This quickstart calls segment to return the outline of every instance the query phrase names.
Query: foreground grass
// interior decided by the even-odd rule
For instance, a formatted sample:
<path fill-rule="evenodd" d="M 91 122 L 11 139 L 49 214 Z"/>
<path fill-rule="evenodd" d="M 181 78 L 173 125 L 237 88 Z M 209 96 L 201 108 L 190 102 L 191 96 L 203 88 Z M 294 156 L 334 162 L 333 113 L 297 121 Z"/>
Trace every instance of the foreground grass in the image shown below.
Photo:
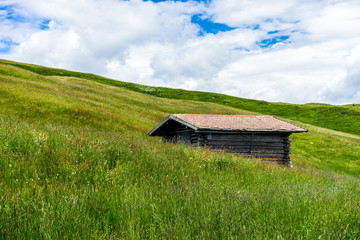
<path fill-rule="evenodd" d="M 195 149 L 180 145 L 165 144 L 138 136 L 105 131 L 94 128 L 76 128 L 53 124 L 37 125 L 6 117 L 1 115 L 0 144 L 0 214 L 1 238 L 9 239 L 60 238 L 151 238 L 155 239 L 162 238 L 180 239 L 187 238 L 295 238 L 333 238 L 350 238 L 354 239 L 359 237 L 360 187 L 358 179 L 339 175 L 330 175 L 313 170 L 300 171 L 269 165 L 239 158 L 229 154 L 210 152 L 204 149 Z"/>
<path fill-rule="evenodd" d="M 292 139 L 294 169 L 268 165 L 219 152 L 214 153 L 204 149 L 196 149 L 181 145 L 163 144 L 160 139 L 144 137 L 146 133 L 155 126 L 170 113 L 196 113 L 247 114 L 247 111 L 216 104 L 154 97 L 77 77 L 45 76 L 13 66 L 0 64 L 0 239 L 61 239 L 65 238 L 98 239 L 169 238 L 173 239 L 200 238 L 311 239 L 317 238 L 334 239 L 359 239 L 360 162 L 359 140 L 357 136 L 306 125 L 311 131 L 306 134 L 293 134 Z"/>

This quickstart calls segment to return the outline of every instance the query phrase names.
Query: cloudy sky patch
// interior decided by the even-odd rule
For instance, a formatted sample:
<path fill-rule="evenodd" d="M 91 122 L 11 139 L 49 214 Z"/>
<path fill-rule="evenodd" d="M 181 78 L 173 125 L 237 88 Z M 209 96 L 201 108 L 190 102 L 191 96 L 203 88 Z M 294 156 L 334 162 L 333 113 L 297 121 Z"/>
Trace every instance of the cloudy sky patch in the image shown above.
<path fill-rule="evenodd" d="M 0 5 L 0 58 L 93 73 L 125 81 L 157 86 L 162 86 L 223 93 L 240 97 L 297 103 L 322 102 L 337 104 L 352 103 L 360 103 L 360 2 L 355 0 L 321 0 L 317 1 L 291 0 L 268 1 L 264 0 L 229 0 L 155 1 L 131 0 L 127 1 L 115 0 L 1 0 Z"/>

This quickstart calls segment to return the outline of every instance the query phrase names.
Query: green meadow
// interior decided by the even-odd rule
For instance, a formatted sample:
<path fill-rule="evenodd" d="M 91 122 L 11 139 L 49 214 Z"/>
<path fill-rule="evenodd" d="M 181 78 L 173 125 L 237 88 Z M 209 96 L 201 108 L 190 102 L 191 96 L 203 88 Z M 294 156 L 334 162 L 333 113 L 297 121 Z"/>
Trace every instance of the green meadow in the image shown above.
<path fill-rule="evenodd" d="M 150 87 L 117 81 L 94 75 L 0 60 L 0 239 L 271 239 L 360 239 L 360 114 L 359 105 L 336 106 L 317 104 L 300 105 L 249 100 L 219 94 Z M 223 152 L 212 152 L 205 148 L 194 148 L 181 144 L 163 143 L 161 139 L 147 137 L 146 134 L 170 113 L 243 114 L 269 114 L 281 117 L 308 129 L 308 133 L 292 135 L 292 160 L 294 167 L 290 168 L 263 163 L 255 159 L 247 159 Z"/>
<path fill-rule="evenodd" d="M 89 80 L 111 86 L 118 87 L 150 95 L 168 99 L 177 99 L 215 103 L 220 105 L 233 107 L 239 109 L 256 112 L 268 115 L 273 115 L 321 127 L 340 131 L 360 135 L 360 104 L 354 104 L 339 106 L 335 106 L 326 104 L 312 103 L 300 105 L 296 104 L 277 103 L 233 97 L 228 95 L 178 89 L 174 89 L 161 87 L 154 87 L 125 82 L 117 81 L 92 74 L 76 72 L 33 65 L 0 60 L 0 62 L 25 69 L 43 76 L 60 76 L 75 77 Z"/>

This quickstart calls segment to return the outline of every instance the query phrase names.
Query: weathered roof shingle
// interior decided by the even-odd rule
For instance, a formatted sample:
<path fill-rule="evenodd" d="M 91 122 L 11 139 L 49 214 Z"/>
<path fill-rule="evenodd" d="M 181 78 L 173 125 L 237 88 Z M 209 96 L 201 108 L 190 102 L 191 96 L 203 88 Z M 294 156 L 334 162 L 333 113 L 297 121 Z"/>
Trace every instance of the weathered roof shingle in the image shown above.
<path fill-rule="evenodd" d="M 249 115 L 217 115 L 195 114 L 172 114 L 172 116 L 185 122 L 199 129 L 221 130 L 244 131 L 265 131 L 288 132 L 307 132 L 308 130 L 295 125 L 280 119 L 273 116 Z"/>

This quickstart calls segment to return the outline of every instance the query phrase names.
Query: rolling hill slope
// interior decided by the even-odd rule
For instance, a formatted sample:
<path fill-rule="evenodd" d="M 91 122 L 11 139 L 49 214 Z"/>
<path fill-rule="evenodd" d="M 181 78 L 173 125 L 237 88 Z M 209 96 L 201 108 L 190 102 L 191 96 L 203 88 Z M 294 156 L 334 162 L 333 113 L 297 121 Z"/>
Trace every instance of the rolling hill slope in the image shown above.
<path fill-rule="evenodd" d="M 159 238 L 252 238 L 256 239 L 273 238 L 293 239 L 302 238 L 360 238 L 360 210 L 360 139 L 357 132 L 337 124 L 331 123 L 333 115 L 338 116 L 337 121 L 358 123 L 357 106 L 323 106 L 329 110 L 319 125 L 310 125 L 310 116 L 316 116 L 318 105 L 298 105 L 279 104 L 283 109 L 294 108 L 313 109 L 311 115 L 305 115 L 303 123 L 295 122 L 309 129 L 309 134 L 293 134 L 293 169 L 264 164 L 229 154 L 193 148 L 178 144 L 163 143 L 161 139 L 147 138 L 145 134 L 171 113 L 257 114 L 255 104 L 262 105 L 258 101 L 238 99 L 222 95 L 227 102 L 212 103 L 203 98 L 214 94 L 156 88 L 124 83 L 92 75 L 17 63 L 1 60 L 0 68 L 0 239 L 65 238 L 108 239 Z M 182 99 L 153 96 L 167 93 L 183 93 Z M 237 103 L 247 101 L 255 105 L 244 110 Z M 338 108 L 347 112 L 351 118 L 337 113 Z M 288 119 L 302 120 L 297 116 Z M 262 104 L 272 106 L 271 102 Z"/>
<path fill-rule="evenodd" d="M 256 112 L 268 115 L 273 115 L 322 127 L 349 133 L 360 135 L 360 105 L 356 104 L 336 106 L 325 104 L 305 104 L 301 105 L 297 104 L 277 103 L 239 98 L 220 94 L 167 88 L 146 86 L 137 84 L 118 81 L 91 74 L 69 71 L 61 69 L 47 68 L 35 65 L 12 62 L 0 59 L 0 63 L 11 65 L 37 73 L 43 76 L 60 76 L 77 77 L 94 81 L 112 86 L 115 86 L 150 95 L 165 98 L 189 100 L 195 101 L 210 102 L 237 108 L 244 110 Z"/>

